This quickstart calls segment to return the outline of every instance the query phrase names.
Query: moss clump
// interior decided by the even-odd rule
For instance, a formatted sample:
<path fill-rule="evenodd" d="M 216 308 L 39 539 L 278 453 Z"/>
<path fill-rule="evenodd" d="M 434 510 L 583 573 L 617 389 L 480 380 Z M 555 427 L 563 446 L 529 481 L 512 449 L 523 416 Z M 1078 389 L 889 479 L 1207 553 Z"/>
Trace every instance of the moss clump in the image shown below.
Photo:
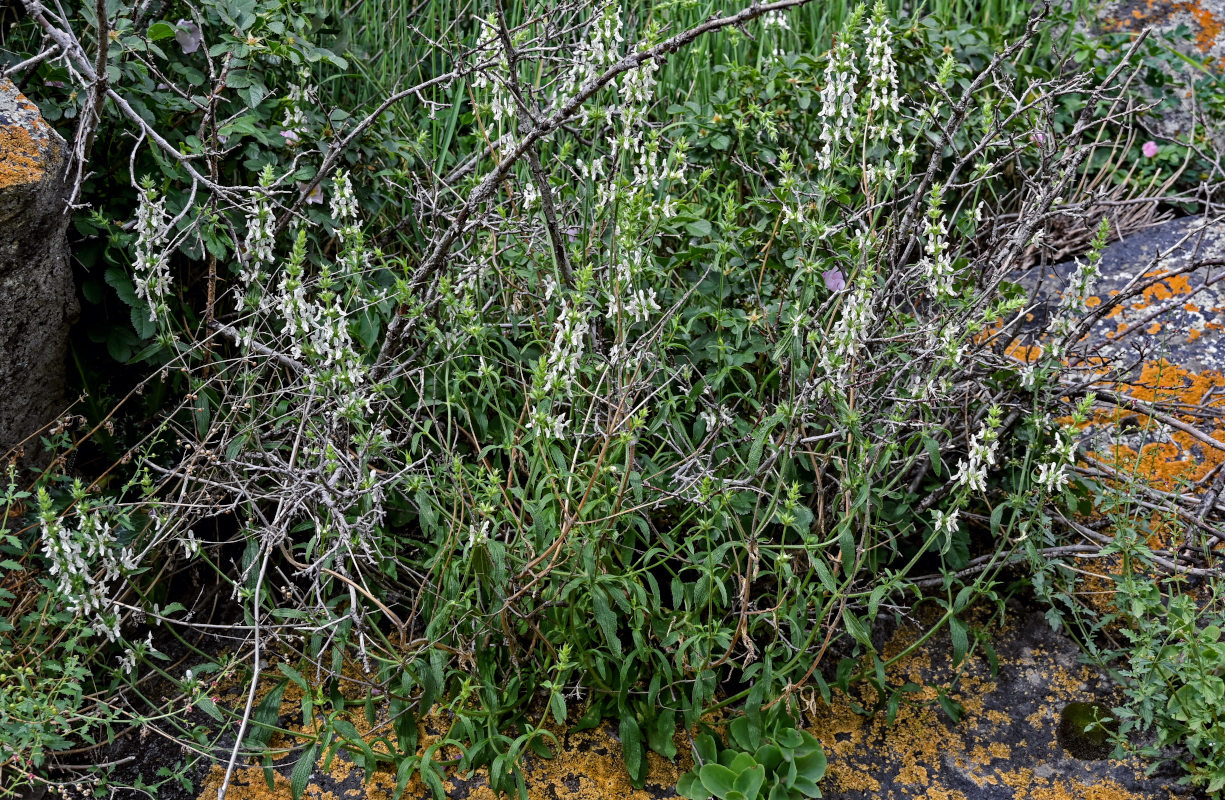
<path fill-rule="evenodd" d="M 1109 756 L 1113 748 L 1110 738 L 1117 730 L 1118 724 L 1108 708 L 1100 703 L 1078 702 L 1070 702 L 1062 708 L 1060 723 L 1058 730 L 1058 740 L 1068 753 L 1079 759 L 1103 759 Z"/>

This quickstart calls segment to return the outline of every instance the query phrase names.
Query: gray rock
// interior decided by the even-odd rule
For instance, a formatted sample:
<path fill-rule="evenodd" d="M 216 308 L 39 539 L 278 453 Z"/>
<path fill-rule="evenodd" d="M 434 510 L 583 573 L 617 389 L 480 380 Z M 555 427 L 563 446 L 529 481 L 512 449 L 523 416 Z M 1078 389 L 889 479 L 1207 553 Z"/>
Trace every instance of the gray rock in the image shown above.
<path fill-rule="evenodd" d="M 1079 346 L 1092 355 L 1124 361 L 1161 359 L 1195 373 L 1225 370 L 1225 349 L 1222 345 L 1222 334 L 1225 330 L 1225 221 L 1200 217 L 1185 217 L 1135 232 L 1105 249 L 1099 267 L 1101 274 L 1091 288 L 1090 311 L 1101 315 Z M 1054 313 L 1076 267 L 1076 262 L 1066 262 L 1026 275 L 1021 283 L 1036 288 L 1042 302 L 1035 312 L 1035 324 Z M 1128 298 L 1129 290 L 1143 286 L 1144 290 Z"/>
<path fill-rule="evenodd" d="M 68 160 L 66 143 L 41 117 L 37 108 L 6 79 L 0 79 L 0 454 L 21 444 L 64 409 L 64 365 L 69 327 L 79 312 L 68 256 L 65 234 L 70 217 L 65 211 L 65 173 Z M 36 437 L 24 446 L 26 457 L 33 457 L 38 449 Z"/>

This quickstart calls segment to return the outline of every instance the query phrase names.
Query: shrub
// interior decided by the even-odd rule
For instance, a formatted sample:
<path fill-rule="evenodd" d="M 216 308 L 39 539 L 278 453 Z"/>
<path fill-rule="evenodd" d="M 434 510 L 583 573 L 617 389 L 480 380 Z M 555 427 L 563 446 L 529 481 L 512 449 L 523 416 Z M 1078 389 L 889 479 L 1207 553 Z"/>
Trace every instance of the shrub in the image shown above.
<path fill-rule="evenodd" d="M 114 634 L 134 667 L 151 665 L 130 639 L 139 614 L 188 630 L 195 610 L 160 608 L 155 561 L 168 558 L 210 569 L 240 603 L 254 658 L 226 779 L 242 754 L 266 749 L 281 694 L 256 702 L 262 655 L 275 648 L 301 654 L 317 679 L 284 673 L 303 688 L 308 720 L 351 658 L 388 701 L 395 740 L 376 750 L 329 714 L 292 781 L 299 794 L 316 754 L 343 746 L 363 767 L 394 766 L 403 786 L 416 770 L 438 795 L 437 748 L 417 754 L 417 719 L 443 701 L 460 770 L 487 764 L 494 789 L 526 794 L 518 760 L 526 748 L 548 753 L 547 713 L 558 726 L 616 718 L 627 769 L 640 785 L 650 749 L 671 759 L 677 726 L 691 729 L 709 709 L 736 706 L 732 745 L 711 759 L 712 740 L 699 740 L 704 765 L 685 787 L 719 796 L 812 796 L 825 756 L 809 736 L 784 727 L 766 735 L 771 716 L 863 679 L 895 710 L 904 690 L 888 685 L 872 625 L 911 600 L 938 604 L 959 662 L 970 647 L 962 610 L 995 592 L 1000 568 L 1067 552 L 1053 509 L 1082 506 L 1089 491 L 1074 469 L 1075 439 L 1055 418 L 1088 412 L 1101 371 L 1078 352 L 1083 324 L 1111 309 L 1084 307 L 1110 224 L 1105 221 L 1073 289 L 1042 328 L 1024 327 L 1030 301 L 1017 269 L 1042 258 L 1053 220 L 1088 215 L 1093 200 L 1075 196 L 1085 166 L 1125 120 L 1127 60 L 1101 78 L 1028 68 L 1043 29 L 1041 13 L 999 53 L 973 31 L 894 25 L 883 3 L 849 13 L 837 37 L 814 52 L 788 50 L 787 1 L 675 28 L 607 3 L 539 16 L 508 16 L 499 8 L 439 35 L 447 66 L 420 61 L 421 81 L 386 100 L 419 104 L 420 137 L 362 153 L 379 119 L 316 105 L 342 60 L 308 42 L 313 23 L 287 3 L 209 3 L 193 28 L 129 8 L 94 30 L 117 30 L 115 91 L 156 103 L 163 80 L 176 100 L 134 118 L 150 173 L 133 188 L 135 227 L 114 240 L 132 260 L 106 274 L 131 311 L 134 341 L 111 351 L 149 364 L 139 387 L 168 387 L 155 431 L 131 451 L 123 488 L 79 487 L 75 507 L 41 506 L 49 566 L 60 531 L 97 537 L 96 513 L 123 520 L 123 537 L 99 540 L 93 606 L 73 617 Z M 716 64 L 709 95 L 691 97 L 658 77 L 673 52 L 738 26 L 757 31 L 754 63 Z M 24 2 L 87 79 L 91 59 L 45 6 Z M 202 59 L 232 58 L 208 73 L 156 45 L 200 30 Z M 385 193 L 408 211 L 395 232 L 364 223 Z M 227 117 L 186 86 L 236 87 Z M 170 120 L 177 120 L 181 146 L 146 145 Z M 198 532 L 233 518 L 234 540 Z M 1041 348 L 1035 361 L 1018 358 L 1017 340 Z M 83 586 L 56 589 L 71 609 Z"/>

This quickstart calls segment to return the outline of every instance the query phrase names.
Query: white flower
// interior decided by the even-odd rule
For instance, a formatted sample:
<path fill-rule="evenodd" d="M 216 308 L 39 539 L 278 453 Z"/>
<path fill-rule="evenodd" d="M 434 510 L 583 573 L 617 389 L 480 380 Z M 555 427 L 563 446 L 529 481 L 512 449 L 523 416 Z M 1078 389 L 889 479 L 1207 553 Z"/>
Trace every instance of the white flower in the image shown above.
<path fill-rule="evenodd" d="M 119 665 L 125 675 L 130 675 L 135 667 L 136 653 L 131 649 L 125 648 L 124 652 L 118 659 Z"/>
<path fill-rule="evenodd" d="M 648 290 L 639 289 L 633 290 L 624 304 L 625 313 L 634 321 L 645 322 L 650 318 L 651 313 L 660 311 L 660 307 L 656 300 L 656 293 L 653 288 Z"/>
<path fill-rule="evenodd" d="M 933 510 L 933 522 L 934 528 L 937 534 L 945 537 L 951 536 L 957 529 L 959 514 L 959 509 L 955 508 L 949 513 L 939 509 Z"/>
<path fill-rule="evenodd" d="M 1041 463 L 1034 481 L 1041 487 L 1051 492 L 1059 490 L 1066 486 L 1068 480 L 1065 464 Z"/>
<path fill-rule="evenodd" d="M 333 195 L 331 199 L 330 209 L 333 219 L 339 223 L 343 223 L 347 220 L 356 220 L 358 216 L 357 203 L 347 171 L 341 169 L 336 173 Z"/>
<path fill-rule="evenodd" d="M 859 72 L 856 62 L 856 56 L 851 47 L 854 32 L 848 27 L 844 29 L 828 55 L 820 95 L 821 104 L 818 112 L 821 125 L 820 137 L 821 144 L 817 160 L 820 169 L 829 169 L 833 161 L 834 149 L 842 140 L 853 141 L 853 126 L 856 120 L 855 107 L 856 94 L 855 85 Z"/>
<path fill-rule="evenodd" d="M 986 468 L 981 464 L 961 459 L 958 463 L 958 469 L 951 479 L 958 485 L 968 486 L 970 490 L 985 491 Z"/>
<path fill-rule="evenodd" d="M 133 279 L 136 296 L 148 302 L 151 321 L 155 321 L 161 312 L 167 311 L 166 300 L 172 280 L 169 271 L 168 260 L 164 251 L 165 241 L 169 232 L 165 209 L 165 198 L 159 196 L 151 186 L 139 191 L 136 226 L 137 237 Z"/>
<path fill-rule="evenodd" d="M 781 31 L 787 31 L 792 29 L 785 14 L 781 11 L 771 11 L 762 16 L 762 28 L 767 29 L 773 28 Z"/>
<path fill-rule="evenodd" d="M 898 80 L 891 42 L 891 33 L 883 0 L 877 0 L 872 19 L 868 22 L 865 33 L 866 42 L 865 57 L 868 80 L 866 106 L 868 113 L 873 115 L 873 123 L 869 127 L 869 135 L 878 142 L 891 138 L 900 144 L 901 136 L 900 126 L 890 121 L 890 116 L 899 112 Z"/>
<path fill-rule="evenodd" d="M 189 529 L 183 536 L 180 541 L 184 548 L 185 553 L 185 557 L 190 558 L 194 557 L 199 551 L 199 543 L 194 534 L 194 531 Z"/>

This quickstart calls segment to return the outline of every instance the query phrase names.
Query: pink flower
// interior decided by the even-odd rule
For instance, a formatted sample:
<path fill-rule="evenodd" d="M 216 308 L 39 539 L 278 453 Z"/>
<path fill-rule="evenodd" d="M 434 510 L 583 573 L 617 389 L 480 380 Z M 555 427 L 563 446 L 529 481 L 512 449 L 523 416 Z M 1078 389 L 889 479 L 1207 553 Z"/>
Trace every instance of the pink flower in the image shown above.
<path fill-rule="evenodd" d="M 309 194 L 305 194 L 305 202 L 309 204 L 322 204 L 324 197 L 322 188 L 320 184 L 316 184 Z M 307 185 L 306 183 L 298 182 L 299 191 L 305 192 Z"/>
<path fill-rule="evenodd" d="M 190 54 L 196 52 L 202 43 L 202 33 L 198 25 L 193 21 L 181 19 L 176 22 L 175 39 L 184 54 Z"/>
<path fill-rule="evenodd" d="M 832 292 L 839 292 L 846 288 L 845 276 L 838 268 L 821 272 L 824 282 L 827 289 Z"/>
<path fill-rule="evenodd" d="M 290 129 L 280 131 L 280 134 L 286 141 L 289 145 L 296 145 L 299 141 L 300 137 L 297 131 Z"/>
<path fill-rule="evenodd" d="M 1153 158 L 1159 151 L 1158 145 L 1152 140 L 1145 142 L 1142 146 L 1142 153 L 1147 158 Z"/>

